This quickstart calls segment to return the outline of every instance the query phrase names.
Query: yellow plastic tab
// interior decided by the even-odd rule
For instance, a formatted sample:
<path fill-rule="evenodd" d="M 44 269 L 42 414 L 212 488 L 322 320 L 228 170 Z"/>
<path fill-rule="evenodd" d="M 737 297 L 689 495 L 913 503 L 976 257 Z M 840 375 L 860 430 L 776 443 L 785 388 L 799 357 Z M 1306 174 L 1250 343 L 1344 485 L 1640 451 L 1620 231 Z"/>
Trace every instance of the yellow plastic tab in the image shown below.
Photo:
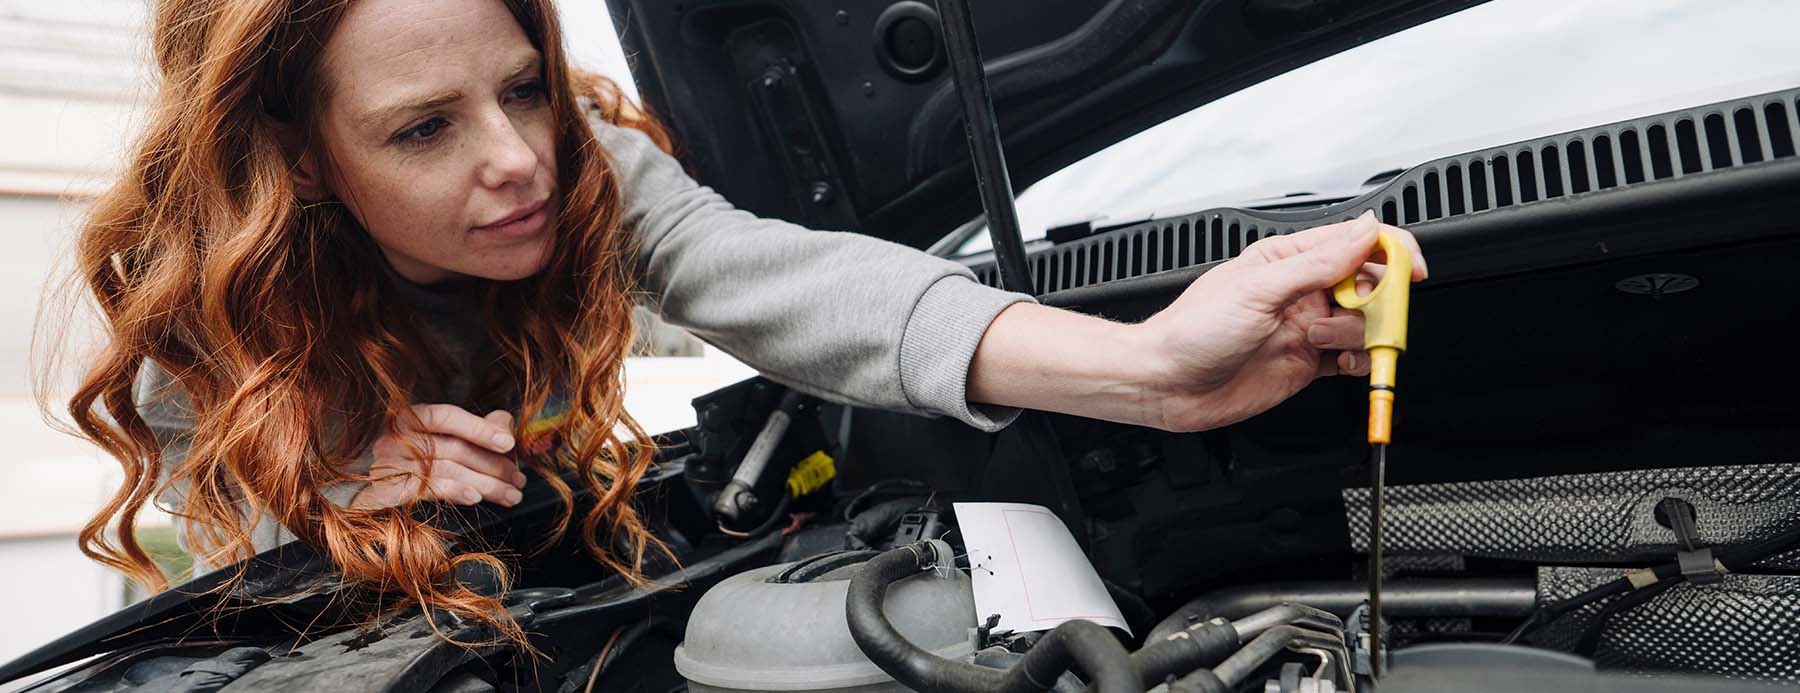
<path fill-rule="evenodd" d="M 1391 437 L 1392 407 L 1398 357 L 1405 350 L 1413 259 L 1408 249 L 1390 234 L 1380 233 L 1377 240 L 1386 255 L 1386 271 L 1370 293 L 1366 295 L 1358 294 L 1355 275 L 1343 280 L 1334 288 L 1334 297 L 1343 308 L 1361 311 L 1365 317 L 1365 348 L 1371 356 L 1371 414 L 1369 424 L 1369 440 L 1373 443 L 1386 443 Z"/>
<path fill-rule="evenodd" d="M 1386 271 L 1369 295 L 1358 294 L 1355 275 L 1347 278 L 1334 287 L 1334 298 L 1344 308 L 1362 311 L 1366 317 L 1365 348 L 1390 347 L 1399 351 L 1405 350 L 1412 267 L 1411 253 L 1392 236 L 1382 232 L 1377 239 L 1386 256 Z"/>
<path fill-rule="evenodd" d="M 787 479 L 787 486 L 793 498 L 803 496 L 818 489 L 835 477 L 835 460 L 822 451 L 816 451 L 795 465 Z"/>

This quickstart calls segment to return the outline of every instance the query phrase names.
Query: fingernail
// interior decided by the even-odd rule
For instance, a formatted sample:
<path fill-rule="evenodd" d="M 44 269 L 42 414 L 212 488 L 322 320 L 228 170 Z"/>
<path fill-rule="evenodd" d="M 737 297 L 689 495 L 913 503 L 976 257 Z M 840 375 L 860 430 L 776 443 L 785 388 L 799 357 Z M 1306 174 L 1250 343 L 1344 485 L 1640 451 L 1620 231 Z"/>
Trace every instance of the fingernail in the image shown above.
<path fill-rule="evenodd" d="M 514 506 L 522 500 L 522 492 L 516 489 L 509 489 L 504 494 L 505 504 L 510 507 Z"/>
<path fill-rule="evenodd" d="M 1374 220 L 1375 216 L 1372 209 L 1366 209 L 1362 214 L 1358 216 L 1358 221 Z"/>
<path fill-rule="evenodd" d="M 521 488 L 527 483 L 528 477 L 522 473 L 516 473 L 514 483 L 515 486 Z"/>
<path fill-rule="evenodd" d="M 496 432 L 491 439 L 493 444 L 499 452 L 505 452 L 510 450 L 515 443 L 514 437 L 508 433 L 502 432 Z"/>
<path fill-rule="evenodd" d="M 1348 244 L 1353 244 L 1362 240 L 1373 232 L 1376 226 L 1372 212 L 1365 212 L 1350 223 L 1344 234 L 1340 238 L 1341 242 Z"/>
<path fill-rule="evenodd" d="M 464 502 L 468 504 L 475 504 L 481 502 L 481 497 L 479 493 L 473 490 L 466 490 L 462 495 Z"/>

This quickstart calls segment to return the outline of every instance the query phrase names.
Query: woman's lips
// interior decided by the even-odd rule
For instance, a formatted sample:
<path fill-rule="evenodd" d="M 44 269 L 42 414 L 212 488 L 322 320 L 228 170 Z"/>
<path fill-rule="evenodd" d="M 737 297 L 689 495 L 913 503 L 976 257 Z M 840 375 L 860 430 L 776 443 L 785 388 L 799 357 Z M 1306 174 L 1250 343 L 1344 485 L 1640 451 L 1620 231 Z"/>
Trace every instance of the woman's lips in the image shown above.
<path fill-rule="evenodd" d="M 512 215 L 506 220 L 489 225 L 474 227 L 474 232 L 512 238 L 532 236 L 541 231 L 547 222 L 548 197 L 526 213 Z"/>

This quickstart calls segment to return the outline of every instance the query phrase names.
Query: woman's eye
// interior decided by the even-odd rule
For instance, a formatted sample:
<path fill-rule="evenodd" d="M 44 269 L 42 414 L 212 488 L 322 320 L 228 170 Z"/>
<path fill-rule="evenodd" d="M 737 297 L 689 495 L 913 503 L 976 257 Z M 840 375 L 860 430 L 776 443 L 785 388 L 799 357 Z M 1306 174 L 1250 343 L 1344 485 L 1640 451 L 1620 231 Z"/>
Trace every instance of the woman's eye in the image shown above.
<path fill-rule="evenodd" d="M 533 81 L 518 85 L 509 90 L 508 96 L 516 101 L 525 102 L 531 102 L 536 100 L 543 95 L 543 88 L 540 82 Z"/>
<path fill-rule="evenodd" d="M 439 117 L 435 117 L 399 133 L 395 136 L 395 140 L 401 143 L 421 143 L 435 137 L 448 123 Z"/>

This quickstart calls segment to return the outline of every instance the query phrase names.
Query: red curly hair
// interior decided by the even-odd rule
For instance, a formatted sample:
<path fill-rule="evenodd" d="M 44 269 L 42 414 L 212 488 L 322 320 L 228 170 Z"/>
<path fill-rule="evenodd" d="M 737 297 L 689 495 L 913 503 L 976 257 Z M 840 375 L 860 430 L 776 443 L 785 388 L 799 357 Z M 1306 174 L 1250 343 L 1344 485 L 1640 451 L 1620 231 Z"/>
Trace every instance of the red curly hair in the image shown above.
<path fill-rule="evenodd" d="M 277 128 L 311 129 L 320 105 L 322 51 L 349 0 L 158 0 L 153 11 L 152 47 L 160 78 L 148 119 L 121 177 L 94 205 L 76 237 L 76 279 L 99 305 L 106 340 L 68 404 L 76 428 L 122 464 L 124 484 L 79 533 L 83 552 L 155 591 L 168 580 L 133 536 L 139 512 L 160 489 L 161 450 L 134 402 L 133 381 L 149 362 L 166 371 L 192 405 L 195 421 L 189 452 L 172 474 L 189 485 L 179 517 L 198 559 L 215 566 L 237 562 L 255 553 L 241 512 L 266 513 L 335 562 L 348 586 L 394 595 L 492 626 L 502 638 L 523 642 L 523 635 L 495 600 L 448 578 L 460 564 L 484 563 L 506 582 L 507 566 L 494 553 L 456 548 L 449 534 L 416 518 L 410 508 L 352 509 L 330 503 L 320 488 L 354 477 L 343 468 L 384 432 L 400 429 L 415 385 L 435 375 L 432 357 L 411 349 L 406 315 L 386 284 L 377 247 L 342 206 L 298 202 Z M 552 541 L 572 525 L 573 493 L 558 475 L 571 471 L 596 499 L 577 530 L 596 559 L 641 585 L 647 554 L 663 548 L 631 505 L 633 489 L 652 459 L 647 437 L 623 408 L 621 369 L 631 342 L 631 240 L 619 226 L 620 188 L 583 112 L 589 104 L 609 121 L 642 129 L 667 150 L 667 134 L 605 79 L 569 68 L 557 18 L 549 0 L 502 0 L 543 57 L 545 91 L 554 116 L 561 202 L 553 254 L 543 272 L 521 281 L 488 283 L 482 301 L 499 359 L 485 379 L 521 405 L 516 422 L 532 422 L 557 387 L 568 407 L 551 433 L 564 444 L 553 453 L 525 458 L 565 501 Z"/>

